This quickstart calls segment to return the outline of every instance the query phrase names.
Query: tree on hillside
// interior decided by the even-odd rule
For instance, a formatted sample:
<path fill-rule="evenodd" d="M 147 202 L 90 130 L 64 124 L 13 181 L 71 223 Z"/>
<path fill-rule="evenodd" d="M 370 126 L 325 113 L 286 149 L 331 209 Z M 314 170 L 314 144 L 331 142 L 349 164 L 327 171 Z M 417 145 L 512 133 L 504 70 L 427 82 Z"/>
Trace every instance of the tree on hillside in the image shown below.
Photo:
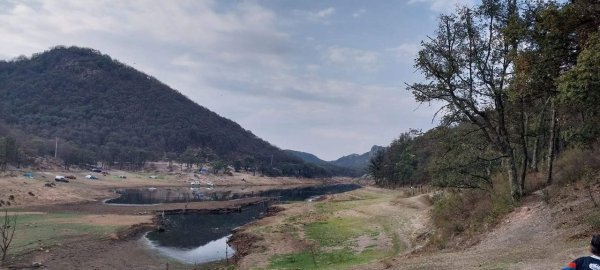
<path fill-rule="evenodd" d="M 591 34 L 584 49 L 579 55 L 577 59 L 577 65 L 562 75 L 559 80 L 560 99 L 562 104 L 568 107 L 570 110 L 579 112 L 577 124 L 571 126 L 567 133 L 570 139 L 581 146 L 588 146 L 597 141 L 600 136 L 600 109 L 597 104 L 600 104 L 600 32 Z"/>
<path fill-rule="evenodd" d="M 368 174 L 374 179 L 376 184 L 380 186 L 387 186 L 385 182 L 384 183 L 385 175 L 384 171 L 385 161 L 385 150 L 381 148 L 369 161 L 369 163 L 367 169 Z"/>
<path fill-rule="evenodd" d="M 185 164 L 187 168 L 192 168 L 193 165 L 196 164 L 198 159 L 197 158 L 196 151 L 195 151 L 191 148 L 187 148 L 184 152 L 180 154 L 178 160 L 181 164 Z"/>
<path fill-rule="evenodd" d="M 0 137 L 0 170 L 5 171 L 8 164 L 12 164 L 19 165 L 19 148 L 16 141 L 14 137 Z"/>
<path fill-rule="evenodd" d="M 525 32 L 524 39 L 515 57 L 515 79 L 512 86 L 513 94 L 519 95 L 523 110 L 531 120 L 522 127 L 522 140 L 526 145 L 528 136 L 534 139 L 530 142 L 533 151 L 529 154 L 531 167 L 534 171 L 538 171 L 538 165 L 541 155 L 546 147 L 546 171 L 547 183 L 551 185 L 554 158 L 559 129 L 558 116 L 559 107 L 556 103 L 558 79 L 560 75 L 573 66 L 578 45 L 577 35 L 573 35 L 573 29 L 577 28 L 579 15 L 574 15 L 572 5 L 562 6 L 554 2 L 549 2 L 537 2 L 528 5 L 525 14 Z M 524 167 L 522 173 L 528 169 Z"/>
<path fill-rule="evenodd" d="M 466 123 L 450 128 L 438 128 L 435 132 L 438 138 L 444 138 L 437 141 L 429 168 L 433 178 L 431 180 L 434 185 L 442 187 L 450 187 L 485 190 L 491 190 L 493 187 L 492 174 L 500 165 L 500 158 L 490 147 L 480 129 L 471 124 Z"/>
<path fill-rule="evenodd" d="M 226 168 L 226 164 L 224 163 L 220 160 L 215 160 L 210 163 L 210 164 L 213 170 L 214 175 L 215 174 L 218 174 L 220 170 Z"/>
<path fill-rule="evenodd" d="M 484 0 L 482 4 L 474 9 L 468 8 L 458 9 L 456 14 L 442 15 L 435 36 L 424 42 L 416 60 L 416 68 L 425 75 L 427 82 L 413 84 L 408 87 L 419 102 L 441 101 L 445 103 L 443 109 L 445 113 L 444 121 L 446 124 L 467 121 L 477 126 L 504 161 L 512 196 L 516 200 L 520 199 L 522 192 L 518 177 L 513 142 L 508 129 L 507 116 L 507 90 L 512 77 L 512 53 L 518 41 L 518 35 L 506 32 L 514 23 L 518 13 L 516 1 L 496 1 Z"/>
<path fill-rule="evenodd" d="M 234 161 L 234 168 L 235 172 L 240 172 L 242 167 L 242 162 L 238 159 Z"/>

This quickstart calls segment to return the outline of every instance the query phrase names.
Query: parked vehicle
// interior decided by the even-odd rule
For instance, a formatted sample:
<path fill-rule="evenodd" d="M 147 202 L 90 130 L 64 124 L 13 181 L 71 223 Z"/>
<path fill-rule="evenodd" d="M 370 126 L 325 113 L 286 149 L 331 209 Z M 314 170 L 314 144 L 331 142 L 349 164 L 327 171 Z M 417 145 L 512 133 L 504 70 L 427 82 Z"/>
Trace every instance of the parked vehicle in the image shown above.
<path fill-rule="evenodd" d="M 102 170 L 98 168 L 94 168 L 90 171 L 98 173 L 102 172 Z"/>
<path fill-rule="evenodd" d="M 70 181 L 66 179 L 65 176 L 55 176 L 55 181 L 58 182 L 63 182 L 67 183 Z"/>
<path fill-rule="evenodd" d="M 89 179 L 94 180 L 99 179 L 94 175 L 86 175 L 86 178 Z"/>
<path fill-rule="evenodd" d="M 76 177 L 72 175 L 68 175 L 70 176 L 65 176 L 65 178 L 70 179 L 74 179 L 72 180 L 76 179 Z"/>

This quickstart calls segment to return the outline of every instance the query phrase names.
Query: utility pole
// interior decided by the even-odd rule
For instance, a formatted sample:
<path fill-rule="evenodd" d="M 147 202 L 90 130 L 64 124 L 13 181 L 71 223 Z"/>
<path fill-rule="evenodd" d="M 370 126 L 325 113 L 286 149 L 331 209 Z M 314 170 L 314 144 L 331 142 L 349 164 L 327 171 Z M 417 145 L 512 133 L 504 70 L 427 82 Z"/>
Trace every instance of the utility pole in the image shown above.
<path fill-rule="evenodd" d="M 55 137 L 55 150 L 54 157 L 57 158 L 58 144 L 58 137 Z"/>
<path fill-rule="evenodd" d="M 271 156 L 271 162 L 270 163 L 272 169 L 273 166 L 273 153 Z"/>

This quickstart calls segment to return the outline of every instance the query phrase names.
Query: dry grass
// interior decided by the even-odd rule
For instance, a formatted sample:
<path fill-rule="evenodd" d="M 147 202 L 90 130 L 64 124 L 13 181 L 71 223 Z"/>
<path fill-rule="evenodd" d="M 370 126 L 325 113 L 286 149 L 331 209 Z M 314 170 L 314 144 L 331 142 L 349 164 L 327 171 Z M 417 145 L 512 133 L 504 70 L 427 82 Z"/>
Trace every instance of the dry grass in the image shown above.
<path fill-rule="evenodd" d="M 507 184 L 499 182 L 492 191 L 472 190 L 447 190 L 438 194 L 433 197 L 433 208 L 431 212 L 432 221 L 436 229 L 432 236 L 430 244 L 431 245 L 441 249 L 449 247 L 465 247 L 476 243 L 477 236 L 490 227 L 494 225 L 503 217 L 514 209 L 514 206 L 510 195 L 510 191 Z"/>

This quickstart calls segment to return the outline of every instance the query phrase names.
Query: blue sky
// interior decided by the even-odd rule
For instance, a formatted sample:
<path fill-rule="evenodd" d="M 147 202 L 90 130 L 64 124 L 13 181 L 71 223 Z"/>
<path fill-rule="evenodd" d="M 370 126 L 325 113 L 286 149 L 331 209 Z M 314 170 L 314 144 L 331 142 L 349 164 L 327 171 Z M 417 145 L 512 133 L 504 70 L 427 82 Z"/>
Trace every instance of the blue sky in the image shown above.
<path fill-rule="evenodd" d="M 159 79 L 201 105 L 235 121 L 258 136 L 281 148 L 310 152 L 329 161 L 346 154 L 367 152 L 373 144 L 387 145 L 402 132 L 412 128 L 428 129 L 434 126 L 432 118 L 437 106 L 416 103 L 403 84 L 419 81 L 422 77 L 413 69 L 413 60 L 422 40 L 433 33 L 438 14 L 452 10 L 456 4 L 472 4 L 472 0 L 416 0 L 360 1 L 355 0 L 307 1 L 288 0 L 238 1 L 111 1 L 51 0 L 47 1 L 0 1 L 0 60 L 43 51 L 55 45 L 73 45 L 94 48 Z"/>

